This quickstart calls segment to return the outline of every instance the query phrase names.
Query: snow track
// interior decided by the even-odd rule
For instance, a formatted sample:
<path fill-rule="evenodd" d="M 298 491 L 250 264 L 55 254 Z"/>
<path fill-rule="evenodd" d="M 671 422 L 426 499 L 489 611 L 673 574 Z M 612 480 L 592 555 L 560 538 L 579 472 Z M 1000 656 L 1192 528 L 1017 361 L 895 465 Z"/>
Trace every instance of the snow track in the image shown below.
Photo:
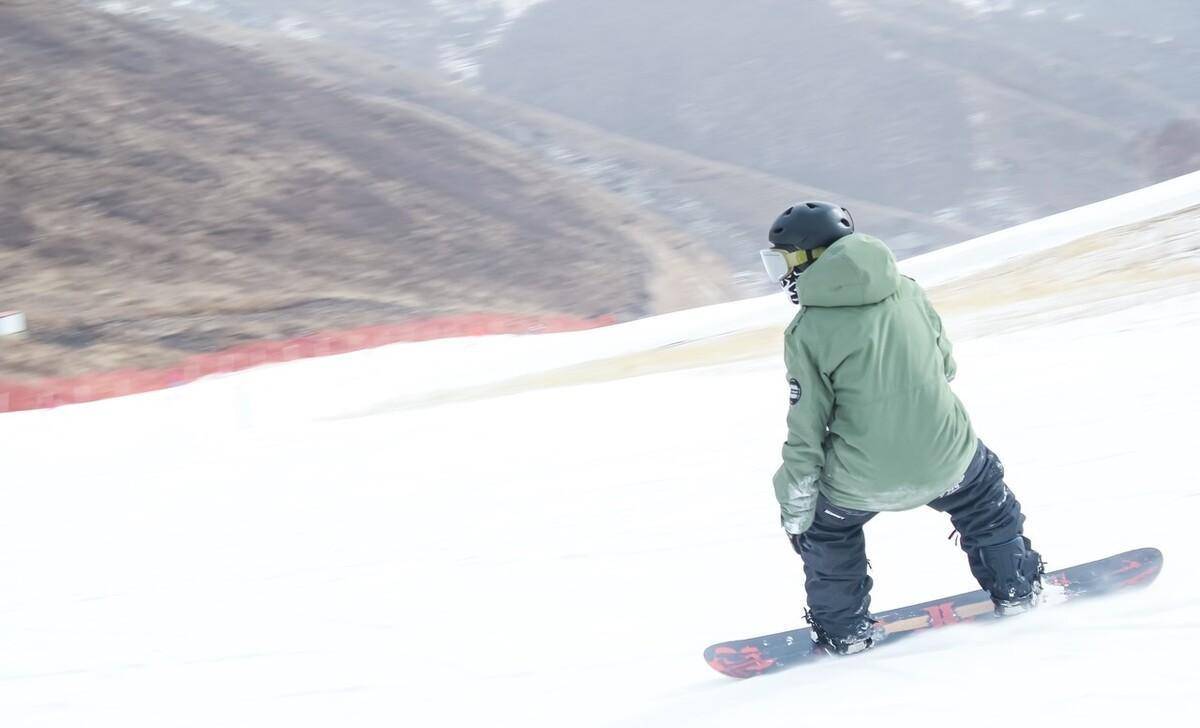
<path fill-rule="evenodd" d="M 1200 616 L 1195 560 L 1200 548 L 1200 483 L 1193 460 L 1200 407 L 1200 295 L 1188 294 L 960 341 L 958 390 L 984 439 L 1005 459 L 1010 484 L 1028 512 L 1027 532 L 1052 565 L 1070 564 L 1145 545 L 1165 551 L 1165 572 L 1149 590 L 1033 614 L 990 627 L 961 625 L 857 657 L 739 683 L 716 675 L 699 658 L 709 642 L 795 626 L 803 605 L 801 565 L 780 533 L 769 481 L 783 434 L 787 387 L 776 356 L 755 356 L 557 387 L 497 391 L 494 396 L 393 411 L 378 405 L 461 386 L 487 387 L 542 371 L 780 323 L 791 312 L 773 299 L 689 312 L 595 332 L 409 345 L 270 367 L 163 392 L 81 406 L 0 416 L 7 456 L 0 513 L 0 721 L 6 726 L 504 726 L 955 725 L 1185 723 L 1195 703 Z M 963 555 L 946 540 L 946 517 L 929 509 L 877 517 L 867 528 L 879 608 L 972 589 Z M 1172 187 L 1179 209 L 1200 203 L 1200 179 L 1192 176 L 1190 196 Z"/>

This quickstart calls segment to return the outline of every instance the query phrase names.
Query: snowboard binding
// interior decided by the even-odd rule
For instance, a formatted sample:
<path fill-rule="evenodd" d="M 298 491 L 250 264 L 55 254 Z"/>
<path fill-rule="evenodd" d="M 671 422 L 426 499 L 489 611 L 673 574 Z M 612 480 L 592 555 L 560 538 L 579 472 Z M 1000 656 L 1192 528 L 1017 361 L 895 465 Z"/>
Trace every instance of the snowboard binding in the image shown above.
<path fill-rule="evenodd" d="M 1030 611 L 1041 603 L 1043 590 L 1042 581 L 1039 579 L 1033 583 L 1033 589 L 1026 595 L 1012 598 L 999 598 L 993 597 L 996 615 L 1002 617 L 1013 616 Z"/>
<path fill-rule="evenodd" d="M 869 616 L 864 616 L 846 634 L 832 634 L 815 621 L 807 609 L 804 616 L 811 628 L 811 637 L 814 643 L 814 648 L 820 648 L 833 655 L 847 656 L 864 652 L 886 637 L 886 632 L 882 624 Z"/>

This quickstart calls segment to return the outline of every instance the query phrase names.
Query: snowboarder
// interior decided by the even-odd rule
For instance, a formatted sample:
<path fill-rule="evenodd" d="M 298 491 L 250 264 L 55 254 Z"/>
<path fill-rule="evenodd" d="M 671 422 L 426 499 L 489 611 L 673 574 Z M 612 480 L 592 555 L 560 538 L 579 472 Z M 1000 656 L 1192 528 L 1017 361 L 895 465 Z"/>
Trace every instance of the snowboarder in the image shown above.
<path fill-rule="evenodd" d="M 1020 505 L 1004 482 L 1001 460 L 977 439 L 964 407 L 948 385 L 957 370 L 942 322 L 918 283 L 899 274 L 893 253 L 880 240 L 857 232 L 847 209 L 825 202 L 802 202 L 784 210 L 769 230 L 771 248 L 760 252 L 765 269 L 801 308 L 785 332 L 785 360 L 789 384 L 788 437 L 782 448 L 783 463 L 773 478 L 783 527 L 804 564 L 809 620 L 816 643 L 840 656 L 862 652 L 884 635 L 869 613 L 871 586 L 862 527 L 880 511 L 903 511 L 926 505 L 949 514 L 974 576 L 991 597 L 998 615 L 1018 614 L 1035 605 L 1041 592 L 1042 561 L 1024 534 Z"/>

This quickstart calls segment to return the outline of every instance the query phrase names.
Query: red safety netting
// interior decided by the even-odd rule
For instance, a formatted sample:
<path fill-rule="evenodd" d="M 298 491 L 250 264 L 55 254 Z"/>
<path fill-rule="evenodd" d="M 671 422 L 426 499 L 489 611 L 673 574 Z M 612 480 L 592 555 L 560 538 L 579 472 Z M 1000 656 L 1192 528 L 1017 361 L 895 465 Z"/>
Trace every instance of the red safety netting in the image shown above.
<path fill-rule="evenodd" d="M 445 338 L 505 334 L 530 334 L 575 331 L 610 325 L 616 321 L 611 317 L 584 319 L 569 317 L 521 317 L 485 314 L 477 314 L 412 321 L 400 324 L 368 327 L 344 331 L 324 332 L 294 339 L 256 342 L 213 353 L 191 356 L 170 367 L 144 370 L 120 370 L 73 377 L 24 382 L 0 380 L 0 413 L 45 408 L 127 395 L 180 385 L 212 374 L 233 372 L 265 364 L 344 353 L 396 343 L 422 341 Z"/>

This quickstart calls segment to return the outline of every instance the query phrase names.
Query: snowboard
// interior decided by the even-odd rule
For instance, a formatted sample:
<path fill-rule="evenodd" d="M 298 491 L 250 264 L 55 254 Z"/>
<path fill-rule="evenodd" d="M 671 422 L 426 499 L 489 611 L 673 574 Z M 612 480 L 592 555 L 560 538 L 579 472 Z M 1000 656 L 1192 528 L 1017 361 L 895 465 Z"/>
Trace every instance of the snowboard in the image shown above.
<path fill-rule="evenodd" d="M 1086 597 L 1111 593 L 1127 588 L 1149 584 L 1157 577 L 1162 565 L 1162 553 L 1156 548 L 1143 548 L 1111 556 L 1100 560 L 1045 573 L 1043 601 L 1038 608 Z M 814 647 L 808 626 L 775 634 L 714 644 L 704 651 L 704 659 L 714 669 L 733 678 L 748 678 L 812 662 L 830 656 L 824 649 Z M 963 622 L 975 622 L 998 619 L 988 594 L 983 589 L 874 614 L 887 634 L 874 649 L 928 629 L 944 627 Z"/>

